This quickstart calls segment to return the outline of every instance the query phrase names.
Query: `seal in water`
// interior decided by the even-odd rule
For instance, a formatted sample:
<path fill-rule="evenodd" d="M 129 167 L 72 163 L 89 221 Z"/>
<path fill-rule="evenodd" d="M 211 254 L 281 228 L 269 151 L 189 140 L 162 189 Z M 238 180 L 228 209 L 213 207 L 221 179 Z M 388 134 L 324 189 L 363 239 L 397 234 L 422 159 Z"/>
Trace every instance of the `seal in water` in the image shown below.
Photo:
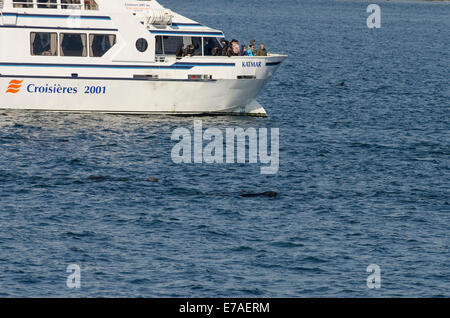
<path fill-rule="evenodd" d="M 108 177 L 102 176 L 92 176 L 88 177 L 88 180 L 93 181 L 104 181 L 108 180 Z"/>
<path fill-rule="evenodd" d="M 242 197 L 275 197 L 279 194 L 277 192 L 273 191 L 265 191 L 267 192 L 259 193 L 246 193 L 239 195 Z"/>

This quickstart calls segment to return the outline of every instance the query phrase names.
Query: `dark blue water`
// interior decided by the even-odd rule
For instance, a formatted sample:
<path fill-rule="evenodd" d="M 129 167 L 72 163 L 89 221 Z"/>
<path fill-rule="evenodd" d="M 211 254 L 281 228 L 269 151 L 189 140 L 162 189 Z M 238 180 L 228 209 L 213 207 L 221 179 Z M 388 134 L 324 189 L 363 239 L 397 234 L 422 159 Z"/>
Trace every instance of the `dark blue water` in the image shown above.
<path fill-rule="evenodd" d="M 151 117 L 4 112 L 0 116 L 0 296 L 206 296 L 321 297 L 450 296 L 450 118 L 449 65 L 450 7 L 449 3 L 381 2 L 382 29 L 369 30 L 366 25 L 366 1 L 305 0 L 255 1 L 163 0 L 163 4 L 212 27 L 223 29 L 230 38 L 263 40 L 270 51 L 286 52 L 289 58 L 259 97 L 269 112 L 269 119 L 226 117 L 202 117 L 204 127 L 257 127 L 280 128 L 280 169 L 277 175 L 260 175 L 260 165 L 175 165 L 171 159 L 171 132 L 178 127 L 192 127 L 194 118 Z M 66 268 L 70 263 L 81 265 L 81 289 L 73 290 L 66 287 Z M 368 289 L 366 268 L 370 263 L 381 266 L 382 286 L 377 290 Z M 272 190 L 280 194 L 275 198 L 241 198 L 242 190 L 257 192 Z M 146 181 L 151 177 L 159 178 L 159 182 Z"/>

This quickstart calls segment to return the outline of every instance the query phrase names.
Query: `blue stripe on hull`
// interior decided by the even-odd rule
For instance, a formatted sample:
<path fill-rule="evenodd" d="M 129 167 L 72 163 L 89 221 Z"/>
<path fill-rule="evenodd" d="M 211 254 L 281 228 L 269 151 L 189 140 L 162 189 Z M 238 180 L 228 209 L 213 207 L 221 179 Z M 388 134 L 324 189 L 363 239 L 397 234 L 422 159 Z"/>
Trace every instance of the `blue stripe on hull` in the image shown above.
<path fill-rule="evenodd" d="M 14 16 L 28 18 L 50 18 L 63 19 L 67 19 L 71 18 L 72 19 L 77 18 L 91 20 L 110 20 L 112 19 L 108 16 L 86 16 L 66 15 L 62 15 L 42 14 L 29 14 L 23 13 L 25 14 L 19 13 L 13 13 L 5 12 L 4 11 L 3 16 Z"/>
<path fill-rule="evenodd" d="M 55 30 L 69 30 L 90 31 L 110 31 L 115 32 L 119 31 L 118 29 L 102 28 L 79 28 L 59 27 L 55 27 L 35 26 L 26 26 L 6 25 L 0 25 L 0 28 L 11 28 L 30 29 L 34 29 Z"/>
<path fill-rule="evenodd" d="M 153 30 L 149 30 L 149 32 L 153 34 L 168 35 L 173 35 L 190 36 L 194 35 L 199 36 L 218 36 L 222 37 L 225 35 L 221 32 L 217 32 L 199 31 L 179 31 L 169 30 L 165 31 Z"/>
<path fill-rule="evenodd" d="M 174 27 L 205 27 L 204 25 L 197 23 L 173 23 L 169 26 Z"/>
<path fill-rule="evenodd" d="M 186 70 L 191 69 L 194 67 L 234 67 L 236 63 L 184 63 L 181 62 L 166 66 L 164 65 L 117 65 L 81 64 L 61 64 L 39 63 L 0 63 L 0 66 L 9 67 L 33 67 L 72 68 L 101 68 L 105 69 L 109 68 L 114 69 L 175 69 L 184 69 Z"/>
<path fill-rule="evenodd" d="M 87 77 L 57 76 L 53 76 L 31 75 L 0 75 L 0 78 L 29 79 L 59 79 L 82 80 L 95 80 L 128 81 L 137 81 L 170 82 L 216 82 L 216 79 L 179 79 L 157 78 L 142 78 L 120 77 Z"/>

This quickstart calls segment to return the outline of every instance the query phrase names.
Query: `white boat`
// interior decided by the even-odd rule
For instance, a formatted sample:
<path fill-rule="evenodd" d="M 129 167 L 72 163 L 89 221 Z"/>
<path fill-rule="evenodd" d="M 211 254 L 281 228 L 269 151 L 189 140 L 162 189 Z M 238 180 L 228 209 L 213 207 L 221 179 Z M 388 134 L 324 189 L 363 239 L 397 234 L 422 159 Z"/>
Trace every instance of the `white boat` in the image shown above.
<path fill-rule="evenodd" d="M 0 0 L 0 109 L 35 110 L 66 112 L 92 112 L 142 114 L 231 114 L 265 116 L 267 111 L 255 100 L 261 90 L 287 56 L 279 54 L 269 54 L 265 56 L 213 56 L 214 52 L 224 37 L 224 32 L 210 28 L 163 7 L 155 0 L 138 1 L 116 0 Z M 181 44 L 194 46 L 196 52 L 192 56 L 176 57 L 176 51 Z"/>

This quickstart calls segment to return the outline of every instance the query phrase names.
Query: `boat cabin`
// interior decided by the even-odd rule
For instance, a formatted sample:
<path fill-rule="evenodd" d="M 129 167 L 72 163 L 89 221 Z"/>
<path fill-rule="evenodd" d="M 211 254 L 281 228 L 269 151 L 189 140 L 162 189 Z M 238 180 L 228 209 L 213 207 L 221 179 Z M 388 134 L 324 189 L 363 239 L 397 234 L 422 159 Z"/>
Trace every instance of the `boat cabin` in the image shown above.
<path fill-rule="evenodd" d="M 31 57 L 74 57 L 90 59 L 104 58 L 113 61 L 118 58 L 122 61 L 145 62 L 166 62 L 174 60 L 177 51 L 182 44 L 186 47 L 192 44 L 195 48 L 194 57 L 212 56 L 214 47 L 221 46 L 220 39 L 224 37 L 223 32 L 212 29 L 162 7 L 157 1 L 149 0 L 145 1 L 105 0 L 0 0 L 0 28 L 8 28 L 8 35 L 0 35 L 1 43 L 11 43 L 12 38 L 16 41 L 23 40 L 25 30 L 29 47 L 24 55 L 24 50 L 15 50 L 16 57 L 25 59 Z"/>

